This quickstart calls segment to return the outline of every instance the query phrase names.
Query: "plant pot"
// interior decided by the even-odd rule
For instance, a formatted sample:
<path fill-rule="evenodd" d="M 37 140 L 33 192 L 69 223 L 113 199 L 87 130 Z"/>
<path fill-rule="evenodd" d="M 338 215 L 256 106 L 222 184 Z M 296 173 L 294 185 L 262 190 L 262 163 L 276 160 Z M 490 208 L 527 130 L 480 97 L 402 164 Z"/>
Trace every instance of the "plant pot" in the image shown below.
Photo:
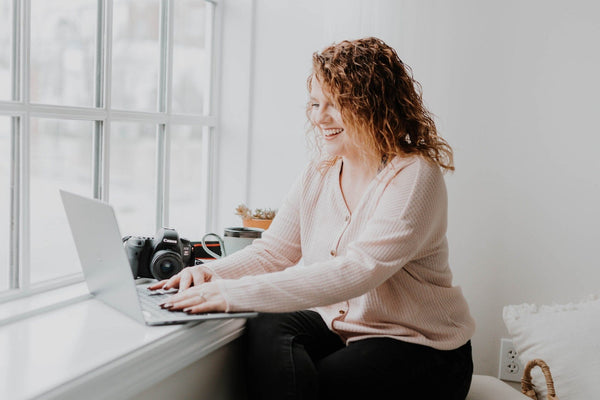
<path fill-rule="evenodd" d="M 261 219 L 253 218 L 248 218 L 243 220 L 243 226 L 246 227 L 254 228 L 258 228 L 266 230 L 270 225 L 272 221 L 272 220 Z"/>

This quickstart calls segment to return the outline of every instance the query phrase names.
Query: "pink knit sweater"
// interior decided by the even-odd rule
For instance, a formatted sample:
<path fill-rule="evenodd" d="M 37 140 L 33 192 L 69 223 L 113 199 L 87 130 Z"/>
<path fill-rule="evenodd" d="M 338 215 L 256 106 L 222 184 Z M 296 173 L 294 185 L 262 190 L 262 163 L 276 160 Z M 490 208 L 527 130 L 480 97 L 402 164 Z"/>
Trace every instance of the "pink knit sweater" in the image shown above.
<path fill-rule="evenodd" d="M 228 311 L 284 312 L 311 308 L 318 312 L 330 328 L 348 342 L 370 337 L 384 336 L 445 350 L 457 348 L 470 339 L 474 331 L 474 323 L 460 288 L 452 286 L 452 274 L 449 268 L 446 234 L 447 216 L 447 198 L 444 180 L 438 166 L 418 156 L 393 159 L 370 184 L 354 211 L 350 213 L 343 198 L 339 183 L 341 160 L 323 174 L 311 163 L 293 186 L 271 226 L 252 246 L 209 264 L 228 305 Z"/>

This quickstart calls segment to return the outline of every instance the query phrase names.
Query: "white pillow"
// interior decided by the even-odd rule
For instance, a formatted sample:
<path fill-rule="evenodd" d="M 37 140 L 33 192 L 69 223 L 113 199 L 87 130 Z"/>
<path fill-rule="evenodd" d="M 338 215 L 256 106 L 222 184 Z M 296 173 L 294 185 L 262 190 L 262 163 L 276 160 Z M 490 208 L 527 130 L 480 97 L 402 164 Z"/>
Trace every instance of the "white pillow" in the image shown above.
<path fill-rule="evenodd" d="M 550 368 L 557 397 L 563 400 L 583 400 L 600 399 L 600 299 L 594 297 L 580 303 L 560 305 L 544 305 L 538 306 L 531 304 L 511 305 L 503 308 L 503 318 L 523 366 L 529 361 L 538 358 L 544 360 Z M 547 390 L 545 380 L 540 368 L 536 367 L 532 372 L 532 379 L 539 399 L 546 399 Z"/>

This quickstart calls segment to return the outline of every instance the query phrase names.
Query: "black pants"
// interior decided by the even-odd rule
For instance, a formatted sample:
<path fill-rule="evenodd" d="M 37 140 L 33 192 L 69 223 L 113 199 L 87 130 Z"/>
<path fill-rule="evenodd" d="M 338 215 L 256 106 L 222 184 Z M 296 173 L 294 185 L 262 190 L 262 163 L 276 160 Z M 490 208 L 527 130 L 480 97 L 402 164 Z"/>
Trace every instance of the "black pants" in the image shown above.
<path fill-rule="evenodd" d="M 246 339 L 246 366 L 249 395 L 250 400 L 321 399 L 365 399 L 426 400 L 431 399 L 464 400 L 469 390 L 473 369 L 470 341 L 456 350 L 444 351 L 385 337 L 365 339 L 345 345 L 339 337 L 328 329 L 319 314 L 310 310 L 290 313 L 263 314 L 248 320 Z"/>

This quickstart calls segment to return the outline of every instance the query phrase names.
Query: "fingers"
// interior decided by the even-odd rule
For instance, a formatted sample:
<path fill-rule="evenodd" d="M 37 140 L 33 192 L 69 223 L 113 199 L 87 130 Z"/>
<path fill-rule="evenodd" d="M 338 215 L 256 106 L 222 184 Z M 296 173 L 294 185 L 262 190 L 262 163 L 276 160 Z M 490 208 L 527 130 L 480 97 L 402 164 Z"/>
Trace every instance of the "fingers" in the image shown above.
<path fill-rule="evenodd" d="M 208 283 L 199 286 L 195 286 L 184 291 L 182 291 L 170 297 L 161 307 L 172 311 L 183 311 L 189 313 L 202 313 L 218 311 L 225 311 L 227 307 L 225 300 L 214 284 Z"/>
<path fill-rule="evenodd" d="M 211 280 L 211 275 L 205 271 L 205 269 L 201 267 L 188 267 L 183 270 L 179 273 L 180 277 L 179 288 L 179 293 L 193 286 L 198 286 L 202 284 Z"/>
<path fill-rule="evenodd" d="M 188 307 L 184 308 L 183 311 L 189 314 L 196 314 L 212 312 L 216 312 L 223 311 L 223 305 L 219 302 L 215 301 L 206 302 L 201 304 Z"/>
<path fill-rule="evenodd" d="M 202 294 L 194 295 L 182 300 L 176 301 L 171 301 L 171 299 L 165 303 L 163 307 L 173 311 L 182 310 L 192 306 L 201 304 L 206 302 L 206 297 Z"/>
<path fill-rule="evenodd" d="M 185 268 L 178 274 L 180 277 L 179 286 L 179 290 L 180 292 L 190 287 L 191 286 L 192 278 L 191 268 Z"/>
<path fill-rule="evenodd" d="M 212 275 L 203 268 L 201 267 L 185 267 L 182 271 L 168 279 L 162 280 L 147 287 L 149 290 L 166 289 L 179 288 L 180 292 L 185 290 L 193 286 L 198 286 L 203 283 L 208 282 L 212 279 Z"/>
<path fill-rule="evenodd" d="M 149 286 L 148 287 L 149 290 L 155 290 L 163 288 L 168 281 L 168 280 L 164 279 L 166 280 L 162 280 Z"/>
<path fill-rule="evenodd" d="M 165 303 L 161 305 L 163 308 L 167 308 L 175 310 L 181 310 L 186 306 L 190 304 L 197 304 L 207 300 L 204 292 L 197 286 L 196 286 L 184 291 L 180 291 L 176 294 L 170 297 Z"/>
<path fill-rule="evenodd" d="M 179 274 L 175 275 L 169 279 L 165 281 L 160 281 L 163 282 L 167 282 L 161 287 L 164 289 L 170 289 L 179 287 L 180 283 L 181 275 L 181 271 Z"/>

